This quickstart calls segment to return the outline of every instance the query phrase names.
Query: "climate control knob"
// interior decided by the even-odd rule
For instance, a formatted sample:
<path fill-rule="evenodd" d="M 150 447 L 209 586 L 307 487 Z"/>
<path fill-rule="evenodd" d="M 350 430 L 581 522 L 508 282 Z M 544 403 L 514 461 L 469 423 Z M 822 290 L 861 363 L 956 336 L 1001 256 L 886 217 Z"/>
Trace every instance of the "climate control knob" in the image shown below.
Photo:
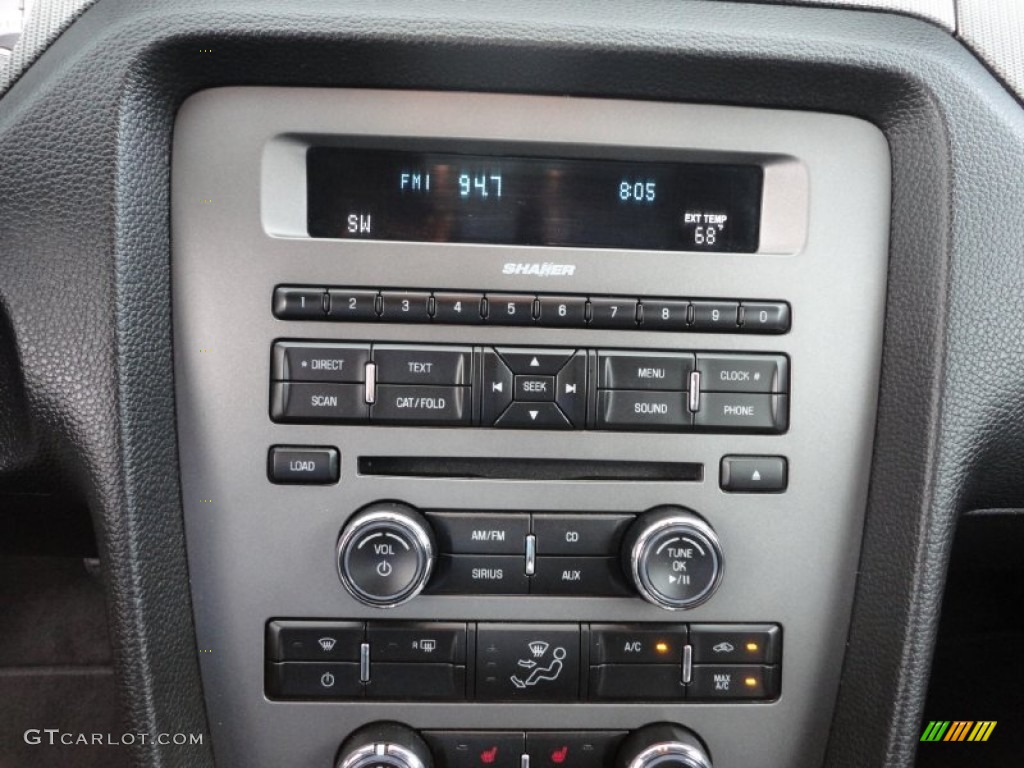
<path fill-rule="evenodd" d="M 411 728 L 397 723 L 382 722 L 369 724 L 357 730 L 342 744 L 336 763 L 336 768 L 431 768 L 430 751 L 423 739 Z"/>
<path fill-rule="evenodd" d="M 633 523 L 625 536 L 623 553 L 624 567 L 642 596 L 651 603 L 670 610 L 678 610 L 692 608 L 708 600 L 717 588 L 722 578 L 724 561 L 718 537 L 708 523 L 691 511 L 681 507 L 665 505 L 650 510 Z"/>
<path fill-rule="evenodd" d="M 712 768 L 712 761 L 706 749 L 695 734 L 682 726 L 667 723 L 647 726 L 631 733 L 623 742 L 618 753 L 616 768 Z"/>
<path fill-rule="evenodd" d="M 411 506 L 396 502 L 378 502 L 363 508 L 350 520 L 341 533 L 337 547 L 337 567 L 342 583 L 351 595 L 367 605 L 386 607 L 396 606 L 413 598 L 423 589 L 430 577 L 435 557 L 435 545 L 432 529 L 422 515 Z"/>

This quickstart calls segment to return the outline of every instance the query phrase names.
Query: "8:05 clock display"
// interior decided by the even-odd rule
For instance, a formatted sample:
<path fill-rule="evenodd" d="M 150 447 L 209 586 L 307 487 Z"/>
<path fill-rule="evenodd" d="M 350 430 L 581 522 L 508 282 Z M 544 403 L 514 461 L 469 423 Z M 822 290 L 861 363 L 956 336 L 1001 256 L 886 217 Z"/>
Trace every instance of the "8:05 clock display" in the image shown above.
<path fill-rule="evenodd" d="M 307 152 L 308 234 L 320 238 L 689 251 L 755 252 L 758 248 L 763 171 L 758 165 L 662 162 L 423 152 L 405 150 L 310 147 Z"/>

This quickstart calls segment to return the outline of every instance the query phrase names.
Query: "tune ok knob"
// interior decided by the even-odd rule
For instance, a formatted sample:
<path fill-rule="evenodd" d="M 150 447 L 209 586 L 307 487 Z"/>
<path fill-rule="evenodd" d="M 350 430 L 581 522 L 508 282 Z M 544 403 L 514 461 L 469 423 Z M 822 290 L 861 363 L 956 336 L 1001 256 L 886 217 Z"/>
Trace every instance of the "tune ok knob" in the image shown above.
<path fill-rule="evenodd" d="M 625 536 L 623 554 L 625 571 L 630 575 L 637 590 L 649 602 L 670 610 L 678 610 L 692 608 L 708 600 L 717 588 L 722 578 L 724 562 L 718 537 L 708 523 L 691 511 L 682 507 L 665 505 L 651 509 L 634 522 Z"/>
<path fill-rule="evenodd" d="M 352 734 L 341 746 L 336 763 L 336 768 L 431 768 L 431 760 L 429 748 L 420 736 L 409 727 L 396 723 L 383 722 L 366 725 Z"/>
<path fill-rule="evenodd" d="M 621 744 L 616 763 L 616 768 L 712 768 L 712 761 L 706 749 L 695 734 L 682 726 L 667 723 L 646 726 L 630 734 Z"/>
<path fill-rule="evenodd" d="M 430 577 L 435 557 L 435 544 L 432 529 L 424 517 L 411 506 L 396 502 L 378 502 L 363 508 L 349 521 L 341 533 L 337 547 L 337 567 L 342 584 L 353 597 L 369 606 L 392 607 L 412 599 L 423 589 Z"/>

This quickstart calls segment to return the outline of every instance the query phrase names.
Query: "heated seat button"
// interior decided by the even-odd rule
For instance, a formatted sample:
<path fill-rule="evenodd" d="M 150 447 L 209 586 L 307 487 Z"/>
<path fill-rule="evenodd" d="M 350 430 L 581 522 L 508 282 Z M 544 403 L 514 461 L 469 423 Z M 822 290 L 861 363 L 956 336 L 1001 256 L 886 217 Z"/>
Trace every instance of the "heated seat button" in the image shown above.
<path fill-rule="evenodd" d="M 445 324 L 479 324 L 483 322 L 482 308 L 483 294 L 473 293 L 434 292 L 434 322 Z"/>
<path fill-rule="evenodd" d="M 358 661 L 360 657 L 360 647 L 364 637 L 364 627 L 362 622 L 342 622 L 278 620 L 268 622 L 266 636 L 266 653 L 268 659 L 276 661 Z"/>
<path fill-rule="evenodd" d="M 504 428 L 537 429 L 571 429 L 573 426 L 554 402 L 513 402 L 494 424 L 495 427 Z"/>
<path fill-rule="evenodd" d="M 665 664 L 650 665 L 646 664 L 612 664 L 590 667 L 590 700 L 645 701 L 674 701 L 686 699 L 686 688 L 681 681 L 681 669 L 679 665 Z"/>
<path fill-rule="evenodd" d="M 365 381 L 365 369 L 370 357 L 370 345 L 299 342 L 276 342 L 273 347 L 271 378 L 277 380 L 319 382 L 359 383 Z"/>
<path fill-rule="evenodd" d="M 532 295 L 508 294 L 486 294 L 487 310 L 486 323 L 494 325 L 534 325 L 534 304 L 536 297 Z"/>
<path fill-rule="evenodd" d="M 709 392 L 784 393 L 788 392 L 788 359 L 782 355 L 748 355 L 710 354 L 698 353 L 696 363 L 697 369 L 701 374 L 701 391 Z"/>
<path fill-rule="evenodd" d="M 691 329 L 697 331 L 720 332 L 734 332 L 739 330 L 738 320 L 739 316 L 739 306 L 738 302 L 693 301 L 692 305 L 693 309 L 693 321 Z"/>
<path fill-rule="evenodd" d="M 691 423 L 691 415 L 686 405 L 686 396 L 684 392 L 637 391 L 624 390 L 602 390 L 598 394 L 597 428 L 619 430 L 672 431 L 688 428 Z"/>
<path fill-rule="evenodd" d="M 374 345 L 373 358 L 376 368 L 376 381 L 381 384 L 470 385 L 472 370 L 472 349 L 467 347 L 383 345 Z"/>
<path fill-rule="evenodd" d="M 328 290 L 329 300 L 328 319 L 334 321 L 374 321 L 378 320 L 377 307 L 377 300 L 378 294 L 376 290 L 339 288 Z"/>
<path fill-rule="evenodd" d="M 626 735 L 626 731 L 531 731 L 526 733 L 526 751 L 530 759 L 529 768 L 604 768 L 615 753 L 620 742 Z"/>
<path fill-rule="evenodd" d="M 417 291 L 381 291 L 381 320 L 393 322 L 411 322 L 424 323 L 430 321 L 429 306 L 431 298 L 430 293 Z"/>
<path fill-rule="evenodd" d="M 601 596 L 629 595 L 633 593 L 624 584 L 619 557 L 575 557 L 537 556 L 535 566 L 535 573 L 531 585 L 531 594 Z"/>
<path fill-rule="evenodd" d="M 538 300 L 538 324 L 546 326 L 575 327 L 586 327 L 586 298 L 581 296 L 540 296 Z"/>
<path fill-rule="evenodd" d="M 491 594 L 529 594 L 529 588 L 525 556 L 497 555 L 441 555 L 437 562 L 437 572 L 426 591 L 436 594 L 486 595 Z"/>
<path fill-rule="evenodd" d="M 662 390 L 681 391 L 687 389 L 689 377 L 694 368 L 694 358 L 693 354 L 642 352 L 616 352 L 600 351 L 598 359 L 599 389 L 649 390 Z"/>
<path fill-rule="evenodd" d="M 367 627 L 367 640 L 370 645 L 370 658 L 375 670 L 378 662 L 418 662 L 465 665 L 466 657 L 467 628 L 465 623 L 453 622 L 370 622 Z"/>
<path fill-rule="evenodd" d="M 365 401 L 364 386 L 357 384 L 311 383 L 282 382 L 271 384 L 271 417 L 276 422 L 340 423 L 366 422 L 368 417 L 368 407 Z"/>
<path fill-rule="evenodd" d="M 576 701 L 579 696 L 580 631 L 577 624 L 498 624 L 480 623 L 477 634 L 476 679 L 476 699 L 482 701 Z"/>
<path fill-rule="evenodd" d="M 751 663 L 774 664 L 781 662 L 781 631 L 778 626 L 769 624 L 746 624 L 742 625 L 720 624 L 695 624 L 691 626 L 690 642 L 693 647 L 693 660 L 695 664 L 709 663 L 718 664 Z"/>
<path fill-rule="evenodd" d="M 790 329 L 791 321 L 790 305 L 784 302 L 742 302 L 742 331 L 748 333 L 785 333 Z"/>
<path fill-rule="evenodd" d="M 513 373 L 524 375 L 556 375 L 566 363 L 573 354 L 574 350 L 570 349 L 536 348 L 496 348 L 498 353 L 504 360 Z"/>
<path fill-rule="evenodd" d="M 786 458 L 777 456 L 726 456 L 721 460 L 720 477 L 720 487 L 726 492 L 755 493 L 776 493 L 785 491 L 788 484 L 788 463 Z"/>
<path fill-rule="evenodd" d="M 429 746 L 438 763 L 438 768 L 521 768 L 525 745 L 524 732 L 510 731 L 498 731 L 494 732 L 480 731 L 425 731 L 421 734 Z"/>
<path fill-rule="evenodd" d="M 277 446 L 270 449 L 268 457 L 268 476 L 272 482 L 282 484 L 335 484 L 339 478 L 339 455 L 336 448 L 302 447 Z"/>
<path fill-rule="evenodd" d="M 466 670 L 464 666 L 456 666 L 440 663 L 380 663 L 372 662 L 371 667 L 371 676 L 366 686 L 366 696 L 371 699 L 408 700 L 463 700 L 466 696 Z"/>
<path fill-rule="evenodd" d="M 634 299 L 607 297 L 592 297 L 590 301 L 591 311 L 590 326 L 596 328 L 637 329 L 638 301 Z"/>
<path fill-rule="evenodd" d="M 590 661 L 592 665 L 609 664 L 674 664 L 678 668 L 682 661 L 683 648 L 686 644 L 687 633 L 685 625 L 626 625 L 592 624 L 590 628 L 590 640 L 591 644 Z"/>
<path fill-rule="evenodd" d="M 483 353 L 483 377 L 481 398 L 481 425 L 486 426 L 493 425 L 494 421 L 502 414 L 513 401 L 514 378 L 511 370 L 494 350 L 485 349 Z"/>
<path fill-rule="evenodd" d="M 286 320 L 320 320 L 325 319 L 324 304 L 326 295 L 323 288 L 286 287 L 282 286 L 275 289 L 273 296 L 273 315 L 279 319 Z"/>
<path fill-rule="evenodd" d="M 358 663 L 297 662 L 270 663 L 266 665 L 265 683 L 268 696 L 275 698 L 360 698 L 363 694 L 363 687 L 360 679 Z"/>
<path fill-rule="evenodd" d="M 378 385 L 376 389 L 376 400 L 372 408 L 371 420 L 377 423 L 390 424 L 435 426 L 464 425 L 470 424 L 470 388 L 455 386 L 428 386 Z"/>
<path fill-rule="evenodd" d="M 596 513 L 592 514 L 571 514 L 539 513 L 533 517 L 533 530 L 536 537 L 537 553 L 541 555 L 615 556 L 618 552 L 622 535 L 634 518 L 630 515 Z"/>
<path fill-rule="evenodd" d="M 779 671 L 777 666 L 751 665 L 705 665 L 693 664 L 688 696 L 692 700 L 740 700 L 775 699 L 779 694 Z"/>
<path fill-rule="evenodd" d="M 699 428 L 726 430 L 772 432 L 783 432 L 788 426 L 788 397 L 784 395 L 734 393 L 703 393 L 700 398 L 700 410 L 695 414 L 694 425 Z"/>
<path fill-rule="evenodd" d="M 641 308 L 642 326 L 644 330 L 684 331 L 688 328 L 689 301 L 644 299 Z"/>
<path fill-rule="evenodd" d="M 427 515 L 436 535 L 440 552 L 447 554 L 524 554 L 525 542 L 530 526 L 529 514 L 487 514 L 435 512 Z"/>

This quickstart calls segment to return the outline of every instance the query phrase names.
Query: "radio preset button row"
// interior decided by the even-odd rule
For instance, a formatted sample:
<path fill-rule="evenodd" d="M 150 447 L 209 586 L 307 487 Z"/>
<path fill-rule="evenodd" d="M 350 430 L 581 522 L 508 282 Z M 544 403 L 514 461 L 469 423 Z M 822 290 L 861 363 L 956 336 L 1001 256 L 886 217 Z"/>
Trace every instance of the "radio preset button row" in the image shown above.
<path fill-rule="evenodd" d="M 552 624 L 437 622 L 359 622 L 272 620 L 266 628 L 266 691 L 273 699 L 348 699 L 371 698 L 417 701 L 569 702 L 578 701 L 763 701 L 778 698 L 781 689 L 782 631 L 776 624 Z M 522 742 L 506 745 L 481 732 L 481 752 L 493 751 L 496 765 L 504 748 L 519 756 Z M 455 748 L 449 757 L 461 761 L 461 748 Z M 565 744 L 554 744 L 551 749 L 562 750 Z"/>
<path fill-rule="evenodd" d="M 705 299 L 535 294 L 459 291 L 403 290 L 328 287 L 278 286 L 274 292 L 272 309 L 275 317 L 282 320 L 318 320 L 364 322 L 384 321 L 417 323 L 506 325 L 665 331 L 779 334 L 789 332 L 791 325 L 790 305 L 784 301 L 743 300 L 710 301 Z"/>

